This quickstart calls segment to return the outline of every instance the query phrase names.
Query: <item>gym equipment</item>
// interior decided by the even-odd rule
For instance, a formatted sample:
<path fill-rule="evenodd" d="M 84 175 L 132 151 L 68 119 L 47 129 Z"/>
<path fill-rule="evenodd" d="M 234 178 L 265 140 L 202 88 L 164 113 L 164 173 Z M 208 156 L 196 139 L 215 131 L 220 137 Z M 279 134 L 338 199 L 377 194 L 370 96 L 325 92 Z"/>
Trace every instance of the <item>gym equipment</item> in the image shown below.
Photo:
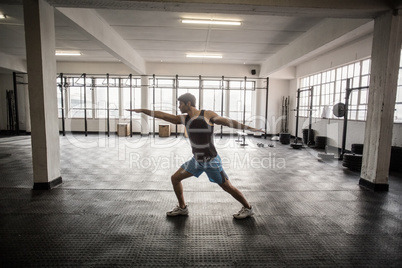
<path fill-rule="evenodd" d="M 16 132 L 16 128 L 17 124 L 16 117 L 15 97 L 14 91 L 10 90 L 7 90 L 6 92 L 7 104 L 7 130 L 12 132 Z"/>
<path fill-rule="evenodd" d="M 267 76 L 266 81 L 266 99 L 265 116 L 265 133 L 264 137 L 266 140 L 268 129 L 268 121 L 267 123 L 268 115 L 268 103 L 269 87 L 269 79 Z"/>
<path fill-rule="evenodd" d="M 282 109 L 281 126 L 281 133 L 288 133 L 288 123 L 289 105 L 289 101 L 290 97 L 283 97 L 282 102 Z"/>
<path fill-rule="evenodd" d="M 351 81 L 350 77 L 348 80 L 347 78 L 347 85 L 345 98 L 344 113 L 344 124 L 343 129 L 342 144 L 341 153 L 339 159 L 340 160 L 342 160 L 345 153 L 346 137 L 347 132 L 348 114 L 348 110 L 350 94 L 353 92 L 351 91 L 358 90 L 366 89 L 370 88 L 368 86 L 362 87 L 350 88 Z M 342 105 L 340 105 L 339 107 L 338 105 L 338 113 L 341 114 L 342 114 L 339 110 L 341 107 L 342 109 Z"/>
<path fill-rule="evenodd" d="M 130 74 L 129 77 L 130 83 L 129 87 L 130 91 L 130 110 L 133 109 L 133 103 L 132 86 L 132 74 Z M 130 137 L 132 137 L 133 133 L 132 128 L 133 124 L 132 117 L 132 111 L 130 111 L 130 124 L 129 129 L 130 133 Z"/>
<path fill-rule="evenodd" d="M 303 134 L 303 140 L 304 144 L 309 145 L 313 145 L 315 144 L 314 137 L 314 131 L 311 129 L 304 129 L 302 130 Z"/>
<path fill-rule="evenodd" d="M 82 75 L 84 80 L 84 117 L 85 131 L 85 135 L 86 137 L 88 133 L 87 116 L 87 103 L 86 86 L 86 73 L 85 73 Z M 109 87 L 107 91 L 108 104 L 109 106 Z M 108 121 L 108 138 L 109 136 L 109 119 Z M 109 86 L 109 80 L 107 83 L 107 86 Z M 109 110 L 108 112 L 108 117 L 109 115 Z M 108 73 L 107 76 L 108 77 Z M 110 78 L 106 78 L 108 79 Z"/>
<path fill-rule="evenodd" d="M 342 117 L 345 115 L 345 104 L 343 103 L 338 103 L 333 106 L 333 112 L 334 116 L 339 117 L 337 118 Z"/>
<path fill-rule="evenodd" d="M 257 143 L 257 146 L 260 147 L 265 147 L 266 144 L 261 143 Z M 268 147 L 274 148 L 275 146 L 272 144 L 267 144 L 267 148 Z"/>
<path fill-rule="evenodd" d="M 59 77 L 60 79 L 60 83 L 57 84 L 60 90 L 60 94 L 61 98 L 60 101 L 61 107 L 62 131 L 62 135 L 65 136 L 65 125 L 64 102 L 64 93 L 63 88 L 64 90 L 67 86 L 66 78 L 63 75 L 63 73 L 60 73 Z"/>
<path fill-rule="evenodd" d="M 142 77 L 136 76 L 131 74 L 123 77 L 115 74 L 94 74 L 76 73 L 74 74 L 58 73 L 57 82 L 57 90 L 63 100 L 58 101 L 62 133 L 65 135 L 65 125 L 67 117 L 74 118 L 82 117 L 79 128 L 87 135 L 90 131 L 90 121 L 98 116 L 97 112 L 102 110 L 102 120 L 104 123 L 106 135 L 109 135 L 110 129 L 110 125 L 115 118 L 112 114 L 117 113 L 122 116 L 121 112 L 125 109 L 133 109 L 137 108 L 135 99 L 137 95 L 136 90 L 141 90 L 147 86 L 150 99 L 146 107 L 152 110 L 158 109 L 158 106 L 152 107 L 152 103 L 155 103 L 156 99 L 151 97 L 158 96 L 158 79 L 174 81 L 167 87 L 162 87 L 172 89 L 174 99 L 182 89 L 193 89 L 200 88 L 200 95 L 203 89 L 213 89 L 221 92 L 222 96 L 220 103 L 216 103 L 216 108 L 221 116 L 225 116 L 226 107 L 224 102 L 228 100 L 226 92 L 230 90 L 240 90 L 247 99 L 238 110 L 240 118 L 239 122 L 245 122 L 246 117 L 245 108 L 248 109 L 246 103 L 250 103 L 249 92 L 258 88 L 262 91 L 267 90 L 266 98 L 268 99 L 269 78 L 261 78 L 253 77 L 252 80 L 246 77 L 232 77 L 226 78 L 223 76 L 211 76 L 205 77 L 197 76 L 198 84 L 196 87 L 187 88 L 186 86 L 180 87 L 178 75 L 172 76 L 162 76 L 159 79 L 158 75 L 145 75 L 150 83 L 140 84 Z M 112 98 L 115 89 L 124 89 L 124 98 L 127 98 L 124 104 L 117 108 L 113 108 L 113 102 Z M 70 94 L 70 89 L 74 89 L 74 93 L 79 91 L 79 104 L 66 101 Z M 127 122 L 130 122 L 130 126 L 135 125 L 136 116 L 134 112 L 123 112 L 127 114 Z M 102 89 L 105 100 L 102 100 L 102 108 L 97 106 L 98 87 Z M 203 79 L 219 81 L 216 86 L 208 87 L 203 85 Z M 151 130 L 150 135 L 155 136 L 155 130 L 156 128 L 155 117 L 149 121 Z M 241 89 L 236 86 L 230 87 L 230 81 L 241 81 Z M 261 83 L 259 87 L 253 86 L 249 84 L 267 80 L 266 84 Z M 178 115 L 179 111 L 177 106 L 173 106 L 172 112 Z M 66 111 L 74 111 L 78 111 L 77 116 L 67 114 Z M 266 119 L 268 115 L 268 100 L 266 103 Z M 267 120 L 265 120 L 265 130 L 267 133 L 268 125 Z M 179 133 L 177 124 L 175 134 L 177 138 Z M 223 136 L 223 131 L 224 127 L 220 125 L 221 129 L 221 139 Z M 90 95 L 90 90 L 94 91 L 95 95 Z M 267 134 L 263 134 L 265 139 L 267 138 Z M 198 96 L 199 101 L 203 98 Z M 136 133 L 130 132 L 131 136 Z M 111 93 L 107 95 L 106 90 Z M 242 93 L 240 99 L 244 96 Z M 187 80 L 186 76 L 183 80 Z M 201 105 L 202 101 L 198 103 Z"/>
<path fill-rule="evenodd" d="M 292 143 L 291 146 L 293 149 L 301 149 L 302 148 L 302 144 L 294 143 Z"/>
<path fill-rule="evenodd" d="M 401 166 L 402 160 L 402 147 L 392 146 L 391 149 L 390 167 L 389 170 L 392 171 L 402 171 L 402 164 Z"/>
<path fill-rule="evenodd" d="M 281 144 L 290 144 L 290 133 L 280 133 L 279 140 Z"/>
<path fill-rule="evenodd" d="M 327 144 L 327 137 L 325 136 L 317 136 L 315 142 L 315 148 L 320 149 L 325 149 L 325 148 Z"/>
<path fill-rule="evenodd" d="M 291 147 L 295 149 L 299 149 L 302 147 L 302 143 L 299 147 L 298 142 L 298 129 L 299 120 L 300 100 L 300 93 L 305 91 L 309 91 L 310 93 L 310 108 L 307 110 L 310 112 L 309 115 L 309 134 L 311 130 L 312 120 L 312 114 L 313 108 L 312 110 L 313 100 L 313 87 L 309 87 L 311 88 L 303 89 L 299 88 L 297 91 L 297 106 L 295 110 L 296 112 L 296 127 L 295 140 L 293 144 L 291 144 Z M 308 139 L 309 140 L 310 140 L 309 136 Z"/>
<path fill-rule="evenodd" d="M 247 146 L 248 144 L 245 143 L 245 138 L 247 135 L 247 133 L 241 131 L 237 131 L 238 139 L 237 138 L 236 142 L 241 142 L 241 141 L 243 142 L 239 145 L 243 146 Z"/>
<path fill-rule="evenodd" d="M 153 91 L 153 106 L 152 104 L 153 108 L 153 113 L 155 113 L 155 102 L 156 104 L 155 97 L 155 93 L 156 87 L 155 89 L 156 81 L 155 75 L 154 73 L 152 77 L 153 81 L 152 89 Z M 153 125 L 153 138 L 155 138 L 156 120 L 156 118 L 154 117 L 152 117 Z"/>
<path fill-rule="evenodd" d="M 354 154 L 346 153 L 343 156 L 343 162 L 342 164 L 343 166 L 348 168 L 353 171 L 359 171 L 361 170 L 362 160 L 362 155 L 358 154 Z"/>
<path fill-rule="evenodd" d="M 337 159 L 338 159 L 339 155 L 339 149 L 337 148 L 326 145 L 325 148 L 325 152 L 320 152 L 317 154 L 318 160 L 318 161 L 325 162 L 331 161 Z"/>
<path fill-rule="evenodd" d="M 246 93 L 247 77 L 244 77 L 244 92 L 243 109 L 243 124 L 245 124 L 246 105 Z M 240 138 L 241 136 L 242 138 L 243 143 L 239 144 L 242 146 L 246 146 L 249 145 L 245 143 L 245 136 L 247 135 L 243 129 L 243 132 L 239 131 L 237 132 L 238 138 L 239 139 L 235 141 L 241 141 Z"/>
<path fill-rule="evenodd" d="M 352 144 L 351 147 L 351 152 L 355 154 L 361 154 L 362 156 L 363 152 L 364 144 Z"/>
<path fill-rule="evenodd" d="M 330 153 L 324 152 L 326 153 L 318 153 L 318 155 L 317 155 L 320 161 L 321 160 L 328 160 L 330 161 L 335 159 L 335 155 L 334 153 Z"/>
<path fill-rule="evenodd" d="M 27 74 L 25 73 L 19 73 L 13 72 L 13 91 L 9 90 L 7 94 L 8 108 L 8 120 L 12 120 L 11 121 L 7 121 L 10 127 L 10 128 L 7 129 L 13 133 L 13 134 L 18 135 L 20 134 L 19 123 L 19 118 L 18 97 L 18 85 L 26 85 L 29 83 L 22 82 L 17 79 L 21 78 L 25 78 L 22 76 Z"/>

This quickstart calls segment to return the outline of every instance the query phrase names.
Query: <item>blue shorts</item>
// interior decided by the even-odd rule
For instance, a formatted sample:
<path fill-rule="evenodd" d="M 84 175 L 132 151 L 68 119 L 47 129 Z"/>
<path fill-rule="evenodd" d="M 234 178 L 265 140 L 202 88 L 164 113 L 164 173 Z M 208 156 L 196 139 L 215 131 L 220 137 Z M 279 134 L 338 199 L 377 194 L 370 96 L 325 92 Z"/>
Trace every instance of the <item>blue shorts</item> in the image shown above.
<path fill-rule="evenodd" d="M 228 178 L 228 177 L 224 170 L 223 170 L 221 158 L 218 154 L 216 157 L 211 159 L 210 161 L 204 162 L 200 162 L 196 161 L 194 157 L 190 160 L 184 163 L 181 167 L 183 169 L 192 174 L 197 178 L 204 172 L 206 173 L 210 181 L 215 183 L 220 184 L 224 183 Z"/>

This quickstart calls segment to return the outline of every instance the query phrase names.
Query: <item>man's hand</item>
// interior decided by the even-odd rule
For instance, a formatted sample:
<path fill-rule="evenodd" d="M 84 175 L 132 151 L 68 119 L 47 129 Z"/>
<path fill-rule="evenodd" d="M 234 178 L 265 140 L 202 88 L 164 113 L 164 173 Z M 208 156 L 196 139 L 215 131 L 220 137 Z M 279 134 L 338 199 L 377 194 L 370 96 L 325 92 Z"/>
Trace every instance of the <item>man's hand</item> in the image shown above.
<path fill-rule="evenodd" d="M 260 132 L 264 134 L 266 134 L 266 131 L 265 130 L 261 128 L 262 129 L 251 128 L 253 127 L 245 126 L 248 128 L 245 128 L 245 130 L 255 132 Z"/>
<path fill-rule="evenodd" d="M 266 134 L 266 131 L 263 129 L 262 128 L 260 129 L 252 128 L 254 129 L 250 129 L 251 131 L 256 132 L 261 132 L 265 134 Z"/>
<path fill-rule="evenodd" d="M 132 111 L 137 113 L 141 113 L 142 111 L 142 109 L 126 109 L 126 111 Z"/>

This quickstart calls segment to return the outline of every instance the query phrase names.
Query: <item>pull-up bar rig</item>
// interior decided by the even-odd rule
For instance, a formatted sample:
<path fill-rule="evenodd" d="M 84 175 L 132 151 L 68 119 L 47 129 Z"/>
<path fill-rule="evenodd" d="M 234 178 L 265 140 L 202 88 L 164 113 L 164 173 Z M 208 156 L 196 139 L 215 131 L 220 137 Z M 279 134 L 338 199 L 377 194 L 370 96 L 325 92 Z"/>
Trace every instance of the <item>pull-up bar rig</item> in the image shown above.
<path fill-rule="evenodd" d="M 65 137 L 65 113 L 63 91 L 68 85 L 67 80 L 66 74 L 60 73 L 59 76 L 61 82 L 58 86 L 61 92 L 61 101 L 62 123 L 62 133 Z M 86 94 L 87 83 L 86 82 L 87 75 L 88 74 L 84 73 L 79 76 L 78 80 L 79 79 L 83 78 L 84 83 L 80 85 L 84 87 L 84 128 L 86 137 L 88 133 L 87 117 Z M 110 84 L 109 80 L 110 76 L 117 76 L 121 79 L 120 75 L 111 75 L 108 73 L 106 74 L 107 100 L 107 132 L 108 138 L 110 135 L 110 116 L 109 109 L 110 111 L 109 88 Z M 133 97 L 132 92 L 133 86 L 132 81 L 133 75 L 131 74 L 128 76 L 128 80 L 130 80 L 129 86 L 130 90 L 130 110 L 134 108 L 133 105 Z M 221 116 L 223 116 L 224 94 L 224 84 L 225 78 L 223 75 L 221 78 L 221 89 L 222 93 L 221 104 Z M 268 108 L 269 79 L 270 78 L 266 78 L 266 101 L 265 118 L 267 118 Z M 153 94 L 153 102 L 155 102 L 156 77 L 154 73 L 152 76 L 153 80 L 153 86 L 152 84 Z M 179 77 L 177 74 L 175 77 L 175 84 L 174 88 L 177 96 L 179 87 L 178 85 Z M 246 98 L 246 87 L 247 77 L 244 77 L 244 99 Z M 246 105 L 244 100 L 243 113 L 243 124 L 245 124 L 245 115 Z M 153 118 L 153 135 L 155 138 L 155 126 L 156 128 L 155 118 Z M 199 75 L 199 89 L 203 88 L 202 87 L 202 82 L 201 75 Z M 133 122 L 132 111 L 130 111 L 130 129 Z M 267 132 L 267 120 L 265 120 L 265 132 Z M 223 135 L 223 126 L 221 126 L 221 139 Z M 176 138 L 178 135 L 177 131 L 178 127 L 176 123 Z M 105 75 L 103 74 L 90 74 L 96 76 Z M 238 79 L 240 77 L 225 77 L 228 78 Z M 130 135 L 132 138 L 133 133 L 131 128 L 130 131 Z M 176 105 L 176 116 L 178 113 L 178 108 Z M 219 78 L 217 77 L 212 77 L 208 76 L 207 78 Z M 258 79 L 263 79 L 261 78 L 253 78 L 253 80 Z M 155 105 L 153 107 L 153 111 L 155 111 Z M 241 145 L 246 145 L 243 139 L 243 144 Z M 78 74 L 70 74 L 76 76 Z M 202 98 L 200 94 L 199 99 Z M 186 75 L 181 77 L 187 77 Z M 161 76 L 164 77 L 169 77 L 167 76 Z M 266 140 L 266 133 L 265 138 Z"/>
<path fill-rule="evenodd" d="M 310 91 L 310 106 L 308 110 L 309 112 L 309 127 L 308 136 L 307 141 L 308 139 L 308 145 L 310 145 L 310 136 L 312 121 L 312 116 L 313 108 L 312 110 L 313 100 L 313 87 L 309 87 L 311 88 L 301 89 L 300 87 L 297 91 L 297 98 L 296 117 L 296 122 L 295 139 L 294 144 L 298 144 L 298 128 L 299 120 L 300 100 L 300 94 L 301 92 Z"/>
<path fill-rule="evenodd" d="M 342 144 L 341 153 L 339 159 L 339 160 L 343 160 L 343 157 L 345 153 L 346 137 L 347 133 L 348 117 L 348 110 L 350 94 L 355 90 L 369 89 L 369 86 L 359 87 L 354 88 L 350 88 L 350 84 L 351 78 L 347 79 L 347 83 L 345 99 L 344 119 L 343 129 Z"/>

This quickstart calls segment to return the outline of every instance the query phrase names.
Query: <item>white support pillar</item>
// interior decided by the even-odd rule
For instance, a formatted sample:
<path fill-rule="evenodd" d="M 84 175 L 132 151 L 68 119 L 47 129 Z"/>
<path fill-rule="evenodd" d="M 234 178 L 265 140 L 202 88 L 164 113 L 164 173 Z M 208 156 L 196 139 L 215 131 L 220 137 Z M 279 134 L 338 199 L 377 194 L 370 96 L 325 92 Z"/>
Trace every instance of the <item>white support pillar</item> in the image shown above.
<path fill-rule="evenodd" d="M 148 109 L 149 105 L 149 77 L 147 76 L 141 76 L 141 108 L 146 109 Z M 149 118 L 146 114 L 141 114 L 141 135 L 149 135 Z"/>
<path fill-rule="evenodd" d="M 27 61 L 29 97 L 31 124 L 32 154 L 33 161 L 34 189 L 50 189 L 62 182 L 60 170 L 60 156 L 59 133 L 57 103 L 56 69 L 55 50 L 55 34 L 54 11 L 53 7 L 43 0 L 24 0 L 24 19 Z"/>
<path fill-rule="evenodd" d="M 402 20 L 400 16 L 389 12 L 380 16 L 375 19 L 374 32 L 371 63 L 372 62 L 369 93 L 367 119 L 365 131 L 364 147 L 361 177 L 359 184 L 364 187 L 374 190 L 383 191 L 388 191 L 389 186 L 388 181 L 391 147 L 392 143 L 392 134 L 399 65 L 402 37 Z"/>

